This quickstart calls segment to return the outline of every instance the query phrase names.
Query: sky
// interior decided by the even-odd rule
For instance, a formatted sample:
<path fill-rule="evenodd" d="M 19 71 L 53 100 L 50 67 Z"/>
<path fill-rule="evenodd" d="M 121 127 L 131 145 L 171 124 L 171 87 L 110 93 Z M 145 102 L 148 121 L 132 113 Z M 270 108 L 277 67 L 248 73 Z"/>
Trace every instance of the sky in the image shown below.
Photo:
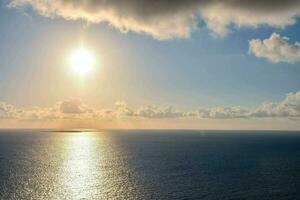
<path fill-rule="evenodd" d="M 298 0 L 277 1 L 265 0 L 209 1 L 189 0 L 185 1 L 147 0 L 73 1 L 55 0 L 51 1 L 37 0 L 6 0 L 0 2 L 0 128 L 149 128 L 210 129 L 277 129 L 300 130 L 300 26 L 299 22 L 300 4 Z M 83 46 L 94 56 L 95 62 L 92 72 L 82 77 L 72 71 L 69 60 L 71 53 Z"/>

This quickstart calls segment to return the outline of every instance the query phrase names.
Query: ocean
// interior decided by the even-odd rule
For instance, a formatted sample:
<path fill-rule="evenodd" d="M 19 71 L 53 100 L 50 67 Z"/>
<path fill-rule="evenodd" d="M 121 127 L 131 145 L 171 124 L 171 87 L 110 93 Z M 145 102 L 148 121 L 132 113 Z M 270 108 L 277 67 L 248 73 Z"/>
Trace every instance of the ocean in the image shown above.
<path fill-rule="evenodd" d="M 167 130 L 129 130 L 83 131 L 15 130 L 0 130 L 0 199 L 7 200 L 14 199 L 59 199 L 113 199 L 161 199 L 165 200 L 188 199 L 218 200 L 245 199 L 300 199 L 300 132 L 276 131 L 207 131 Z"/>

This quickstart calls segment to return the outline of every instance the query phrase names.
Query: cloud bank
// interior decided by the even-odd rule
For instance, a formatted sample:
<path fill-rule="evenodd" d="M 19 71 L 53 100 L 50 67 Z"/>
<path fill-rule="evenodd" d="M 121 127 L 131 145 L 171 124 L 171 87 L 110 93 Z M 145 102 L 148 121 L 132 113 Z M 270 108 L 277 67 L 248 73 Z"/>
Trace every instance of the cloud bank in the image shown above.
<path fill-rule="evenodd" d="M 15 8 L 30 8 L 42 15 L 50 18 L 59 17 L 69 20 L 84 20 L 91 23 L 98 23 L 105 22 L 115 27 L 123 32 L 131 31 L 150 35 L 158 39 L 185 38 L 189 36 L 198 26 L 199 22 L 204 21 L 207 27 L 218 35 L 223 36 L 230 32 L 230 27 L 257 27 L 261 25 L 267 25 L 273 27 L 284 27 L 296 23 L 296 19 L 300 14 L 300 0 L 196 0 L 171 0 L 157 0 L 153 1 L 149 0 L 53 0 L 49 1 L 41 0 L 9 0 L 9 6 Z"/>
<path fill-rule="evenodd" d="M 281 102 L 267 102 L 253 109 L 244 108 L 239 106 L 231 107 L 221 107 L 201 109 L 197 109 L 190 111 L 180 111 L 170 106 L 163 107 L 151 106 L 143 106 L 136 109 L 131 108 L 124 102 L 117 102 L 114 108 L 110 109 L 97 109 L 89 107 L 80 100 L 63 101 L 56 103 L 53 107 L 41 108 L 37 107 L 32 109 L 18 108 L 10 104 L 4 102 L 0 102 L 0 119 L 7 119 L 30 120 L 54 120 L 65 119 L 88 120 L 111 120 L 134 119 L 190 119 L 194 118 L 199 119 L 234 119 L 257 118 L 283 118 L 300 119 L 300 92 L 288 94 Z"/>
<path fill-rule="evenodd" d="M 269 61 L 273 63 L 285 62 L 288 63 L 295 63 L 300 61 L 300 43 L 296 42 L 297 43 L 291 44 L 289 42 L 289 38 L 287 37 L 281 36 L 277 33 L 273 33 L 269 38 L 262 40 L 258 39 L 254 39 L 249 41 L 249 52 L 255 56 L 261 58 L 265 58 Z"/>

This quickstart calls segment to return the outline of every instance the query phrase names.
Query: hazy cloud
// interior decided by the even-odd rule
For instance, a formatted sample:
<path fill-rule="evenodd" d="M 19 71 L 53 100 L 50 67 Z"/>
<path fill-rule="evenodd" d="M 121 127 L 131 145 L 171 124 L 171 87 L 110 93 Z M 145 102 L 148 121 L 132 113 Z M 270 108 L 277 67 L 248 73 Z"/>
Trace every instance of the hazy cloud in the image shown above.
<path fill-rule="evenodd" d="M 148 0 L 54 0 L 50 1 L 40 0 L 10 0 L 9 7 L 22 8 L 30 7 L 41 15 L 49 17 L 61 17 L 70 20 L 75 20 L 82 19 L 92 23 L 96 23 L 105 22 L 124 32 L 131 31 L 148 34 L 159 39 L 168 39 L 178 37 L 189 37 L 192 31 L 196 29 L 199 20 L 203 20 L 212 31 L 217 34 L 223 36 L 229 32 L 229 27 L 233 26 L 238 27 L 256 27 L 260 25 L 266 25 L 274 27 L 283 27 L 294 24 L 300 13 L 300 0 L 238 0 L 174 0 L 158 0 L 154 1 Z"/>
<path fill-rule="evenodd" d="M 248 109 L 240 107 L 241 106 L 237 106 L 233 107 L 219 107 L 208 109 L 199 109 L 197 112 L 199 117 L 202 118 L 210 118 L 225 119 L 240 118 L 244 118 L 248 117 L 249 111 Z"/>
<path fill-rule="evenodd" d="M 300 61 L 300 43 L 296 42 L 297 43 L 291 44 L 289 42 L 289 38 L 287 37 L 281 36 L 277 33 L 273 33 L 269 38 L 262 40 L 258 39 L 254 39 L 250 41 L 249 42 L 249 52 L 257 57 L 261 58 L 265 58 L 271 62 L 274 63 L 284 62 L 291 63 L 295 63 Z"/>
<path fill-rule="evenodd" d="M 278 103 L 276 103 L 268 102 L 263 104 L 253 111 L 250 115 L 252 117 L 300 117 L 300 92 L 296 92 L 298 93 L 292 93 L 288 94 L 286 98 L 282 101 Z"/>
<path fill-rule="evenodd" d="M 1 119 L 6 118 L 13 118 L 15 116 L 16 110 L 14 106 L 10 104 L 8 104 L 4 102 L 0 102 L 0 119 L 3 118 Z"/>
<path fill-rule="evenodd" d="M 61 113 L 68 114 L 79 114 L 84 113 L 89 111 L 88 107 L 86 105 L 85 106 L 81 100 L 71 100 L 67 101 L 64 101 L 59 103 L 59 108 L 61 112 Z"/>
<path fill-rule="evenodd" d="M 180 118 L 184 116 L 184 113 L 176 110 L 171 106 L 164 107 L 150 106 L 140 107 L 136 112 L 136 116 L 142 117 L 145 118 Z"/>
<path fill-rule="evenodd" d="M 91 108 L 86 105 L 80 100 L 71 100 L 58 102 L 54 106 L 43 108 L 38 107 L 32 108 L 17 108 L 14 106 L 0 101 L 0 118 L 10 118 L 24 120 L 48 120 L 67 119 L 90 120 L 103 120 L 124 119 L 124 118 L 131 119 L 172 119 L 191 118 L 206 119 L 231 119 L 254 118 L 300 118 L 300 92 L 288 94 L 281 102 L 266 102 L 253 109 L 249 109 L 238 106 L 230 107 L 219 107 L 213 108 L 197 109 L 190 111 L 180 111 L 170 106 L 163 107 L 153 106 L 143 106 L 135 109 L 130 107 L 124 102 L 117 102 L 113 108 L 107 109 L 101 109 Z"/>

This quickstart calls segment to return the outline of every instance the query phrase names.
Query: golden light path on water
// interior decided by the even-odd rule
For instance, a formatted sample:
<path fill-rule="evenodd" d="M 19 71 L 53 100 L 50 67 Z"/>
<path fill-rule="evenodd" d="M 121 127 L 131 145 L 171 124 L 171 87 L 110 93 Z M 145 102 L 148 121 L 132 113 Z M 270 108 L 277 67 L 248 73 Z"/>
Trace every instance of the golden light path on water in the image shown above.
<path fill-rule="evenodd" d="M 81 133 L 76 133 L 68 139 L 66 146 L 66 155 L 64 163 L 65 184 L 67 189 L 71 192 L 68 192 L 75 198 L 80 198 L 78 199 L 86 198 L 90 198 L 96 194 L 92 194 L 93 190 L 91 188 L 98 184 L 95 181 L 97 180 L 92 177 L 96 175 L 98 179 L 103 180 L 102 174 L 100 170 L 97 174 L 93 174 L 95 164 L 96 160 L 102 158 L 95 158 L 95 145 L 91 135 L 87 133 L 83 132 Z"/>
<path fill-rule="evenodd" d="M 61 171 L 62 186 L 64 185 L 64 193 L 66 198 L 71 199 L 125 199 L 129 197 L 134 200 L 134 191 L 131 191 L 132 186 L 131 181 L 128 177 L 131 173 L 126 164 L 123 160 L 121 151 L 110 137 L 100 133 L 86 132 L 76 132 L 69 135 L 64 147 L 65 151 L 64 159 Z"/>

